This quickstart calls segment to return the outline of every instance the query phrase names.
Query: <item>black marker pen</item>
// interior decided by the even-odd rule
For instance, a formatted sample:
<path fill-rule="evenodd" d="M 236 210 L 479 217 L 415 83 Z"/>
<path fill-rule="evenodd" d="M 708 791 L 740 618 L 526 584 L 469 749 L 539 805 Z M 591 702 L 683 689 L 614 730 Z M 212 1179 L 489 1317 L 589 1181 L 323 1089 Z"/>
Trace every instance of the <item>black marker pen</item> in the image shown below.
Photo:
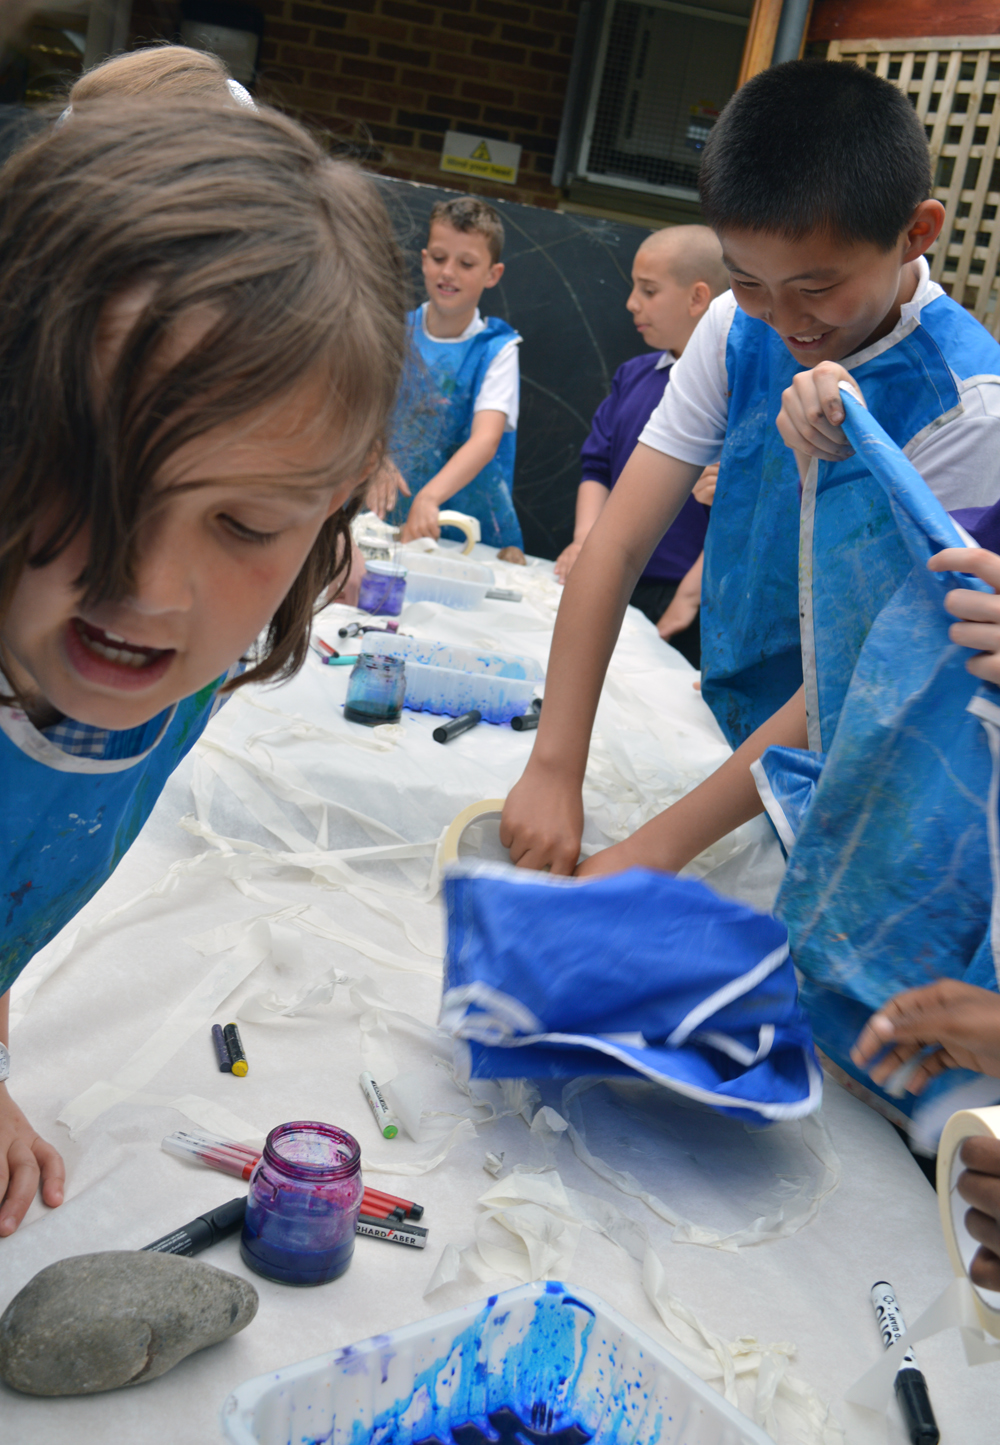
<path fill-rule="evenodd" d="M 532 710 L 523 716 L 513 718 L 510 725 L 516 731 L 533 730 L 538 727 L 540 713 L 543 699 L 535 698 L 532 703 Z"/>
<path fill-rule="evenodd" d="M 144 1247 L 142 1252 L 159 1252 L 190 1256 L 198 1253 L 241 1229 L 243 1224 L 247 1201 L 246 1196 L 241 1196 L 197 1218 L 175 1231 Z"/>
<path fill-rule="evenodd" d="M 473 710 L 434 729 L 431 735 L 435 741 L 443 744 L 478 725 L 481 721 L 481 711 Z"/>
<path fill-rule="evenodd" d="M 914 1353 L 912 1348 L 905 1353 L 894 1383 L 895 1393 L 911 1445 L 939 1445 L 940 1435 L 929 1397 L 926 1381 L 917 1364 Z M 892 1287 L 887 1281 L 879 1281 L 871 1288 L 871 1298 L 884 1345 L 887 1350 L 904 1335 L 906 1328 Z"/>

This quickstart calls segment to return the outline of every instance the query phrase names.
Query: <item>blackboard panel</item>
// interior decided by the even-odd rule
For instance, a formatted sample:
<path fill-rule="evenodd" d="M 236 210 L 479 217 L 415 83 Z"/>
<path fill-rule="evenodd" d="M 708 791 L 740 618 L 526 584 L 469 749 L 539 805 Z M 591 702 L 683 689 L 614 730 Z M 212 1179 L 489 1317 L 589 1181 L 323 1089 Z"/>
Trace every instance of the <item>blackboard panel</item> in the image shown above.
<path fill-rule="evenodd" d="M 576 489 L 580 481 L 579 453 L 597 405 L 607 395 L 615 370 L 623 361 L 646 350 L 625 307 L 634 253 L 650 233 L 648 229 L 491 199 L 505 224 L 505 273 L 498 287 L 483 293 L 482 313 L 503 317 L 521 333 L 521 399 L 514 498 L 529 553 L 554 559 L 572 538 Z M 424 298 L 418 253 L 426 240 L 428 218 L 433 204 L 458 192 L 376 176 L 410 266 L 415 302 Z"/>

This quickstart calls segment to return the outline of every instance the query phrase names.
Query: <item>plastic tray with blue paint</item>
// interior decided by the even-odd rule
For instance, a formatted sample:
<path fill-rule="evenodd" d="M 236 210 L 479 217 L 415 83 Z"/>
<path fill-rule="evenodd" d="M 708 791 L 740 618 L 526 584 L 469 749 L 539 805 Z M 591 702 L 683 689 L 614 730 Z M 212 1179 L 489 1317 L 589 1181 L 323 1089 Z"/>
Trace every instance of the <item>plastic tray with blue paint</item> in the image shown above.
<path fill-rule="evenodd" d="M 502 655 L 415 638 L 370 633 L 365 635 L 362 652 L 402 658 L 406 669 L 405 708 L 457 717 L 477 709 L 485 722 L 504 724 L 528 711 L 537 684 L 544 680 L 544 672 L 535 660 L 524 656 Z"/>
<path fill-rule="evenodd" d="M 252 1380 L 233 1391 L 221 1411 L 224 1431 L 234 1445 L 426 1445 L 683 1445 L 773 1445 L 771 1438 L 655 1342 L 589 1291 L 554 1282 L 539 1281 Z"/>

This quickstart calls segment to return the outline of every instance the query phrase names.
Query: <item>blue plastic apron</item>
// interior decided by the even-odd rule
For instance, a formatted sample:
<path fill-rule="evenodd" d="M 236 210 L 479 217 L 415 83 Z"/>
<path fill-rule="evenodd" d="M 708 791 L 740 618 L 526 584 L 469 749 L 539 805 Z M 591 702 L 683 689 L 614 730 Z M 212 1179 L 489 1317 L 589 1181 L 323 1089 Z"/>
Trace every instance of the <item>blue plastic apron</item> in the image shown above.
<path fill-rule="evenodd" d="M 781 439 L 775 424 L 783 394 L 800 368 L 774 329 L 737 311 L 728 337 L 726 365 L 732 389 L 726 438 L 706 542 L 701 620 L 703 693 L 731 745 L 737 746 L 786 702 L 802 683 L 798 591 L 799 481 L 794 455 Z M 954 376 L 1000 375 L 1000 346 L 967 312 L 943 295 L 927 305 L 903 336 L 868 349 L 860 365 L 846 361 L 870 408 L 897 447 L 904 447 L 926 427 L 949 418 L 961 407 Z M 883 542 L 891 555 L 877 562 L 870 555 L 870 525 L 860 491 L 873 501 L 877 489 L 856 457 L 825 467 L 826 489 L 839 489 L 842 539 L 857 560 L 855 573 L 847 579 L 856 610 L 854 634 L 844 638 L 845 658 L 856 654 L 884 597 L 881 568 L 893 576 L 901 545 L 890 537 Z M 869 568 L 878 585 L 869 593 Z"/>
<path fill-rule="evenodd" d="M 34 954 L 70 921 L 108 879 L 148 818 L 170 774 L 197 740 L 211 716 L 222 678 L 181 702 L 165 715 L 162 730 L 149 748 L 137 757 L 108 761 L 76 757 L 59 751 L 13 710 L 4 710 L 0 735 L 0 992 L 4 994 Z"/>
<path fill-rule="evenodd" d="M 768 809 L 792 854 L 775 910 L 788 928 L 792 956 L 805 977 L 802 993 L 819 1045 L 851 1073 L 847 1053 L 869 1013 L 897 992 L 949 977 L 996 990 L 1000 945 L 995 884 L 999 872 L 997 788 L 1000 784 L 1000 692 L 965 671 L 968 650 L 950 643 L 943 597 L 954 586 L 990 591 L 977 579 L 926 570 L 926 559 L 944 548 L 968 545 L 939 502 L 874 418 L 845 391 L 845 426 L 860 474 L 847 495 L 835 467 L 814 465 L 803 489 L 801 578 L 803 654 L 811 752 L 770 748 L 754 770 Z"/>
<path fill-rule="evenodd" d="M 640 869 L 589 880 L 559 878 L 502 865 L 460 864 L 449 867 L 444 884 L 448 923 L 441 1024 L 456 1040 L 456 1060 L 466 1076 L 552 1078 L 621 1075 L 644 1078 L 735 1117 L 759 1123 L 804 1116 L 820 1105 L 822 1081 L 789 959 L 785 929 L 777 922 L 694 881 Z"/>
<path fill-rule="evenodd" d="M 471 435 L 475 402 L 491 362 L 519 334 L 500 318 L 489 317 L 483 330 L 463 341 L 441 341 L 427 335 L 420 307 L 409 316 L 409 341 L 414 353 L 405 374 L 393 424 L 391 454 L 414 494 L 434 477 Z M 475 517 L 480 521 L 482 542 L 492 546 L 524 545 L 512 498 L 516 432 L 505 430 L 495 456 L 477 476 L 449 500 L 447 507 Z M 401 495 L 389 519 L 397 527 L 405 521 L 412 499 Z"/>

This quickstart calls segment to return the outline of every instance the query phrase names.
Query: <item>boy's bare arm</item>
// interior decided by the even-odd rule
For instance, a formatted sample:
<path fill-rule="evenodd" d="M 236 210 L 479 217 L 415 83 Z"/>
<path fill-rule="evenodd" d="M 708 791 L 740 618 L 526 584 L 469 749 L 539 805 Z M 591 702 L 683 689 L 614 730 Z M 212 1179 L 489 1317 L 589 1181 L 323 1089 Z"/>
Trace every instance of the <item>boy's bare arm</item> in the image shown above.
<path fill-rule="evenodd" d="M 43 1200 L 52 1207 L 62 1204 L 65 1169 L 60 1154 L 33 1130 L 29 1122 L 8 1094 L 6 1084 L 0 1084 L 0 1237 L 8 1236 L 16 1230 L 34 1197 L 41 1177 Z M 7 1044 L 9 1037 L 9 992 L 0 997 L 0 1042 Z"/>
<path fill-rule="evenodd" d="M 592 856 L 577 870 L 580 877 L 619 872 L 636 865 L 675 873 L 710 845 L 764 810 L 749 767 L 772 744 L 802 749 L 808 745 L 804 693 L 801 687 L 788 703 L 757 729 L 725 763 L 690 793 L 665 810 L 623 842 Z"/>
<path fill-rule="evenodd" d="M 601 513 L 610 493 L 610 489 L 602 483 L 592 479 L 584 479 L 578 488 L 575 511 L 575 523 L 573 541 L 560 555 L 555 564 L 555 576 L 565 583 L 586 539 Z"/>
<path fill-rule="evenodd" d="M 469 440 L 459 447 L 443 468 L 418 491 L 412 502 L 402 536 L 404 543 L 422 536 L 439 537 L 438 513 L 447 501 L 476 477 L 495 455 L 504 434 L 507 418 L 504 411 L 482 410 L 474 414 Z"/>
<path fill-rule="evenodd" d="M 514 862 L 521 866 L 570 875 L 578 860 L 583 821 L 581 792 L 594 717 L 607 668 L 631 592 L 656 543 L 673 520 L 699 474 L 700 467 L 666 456 L 639 442 L 586 541 L 567 583 L 557 618 L 546 679 L 545 703 L 528 766 L 506 801 L 500 835 Z"/>

